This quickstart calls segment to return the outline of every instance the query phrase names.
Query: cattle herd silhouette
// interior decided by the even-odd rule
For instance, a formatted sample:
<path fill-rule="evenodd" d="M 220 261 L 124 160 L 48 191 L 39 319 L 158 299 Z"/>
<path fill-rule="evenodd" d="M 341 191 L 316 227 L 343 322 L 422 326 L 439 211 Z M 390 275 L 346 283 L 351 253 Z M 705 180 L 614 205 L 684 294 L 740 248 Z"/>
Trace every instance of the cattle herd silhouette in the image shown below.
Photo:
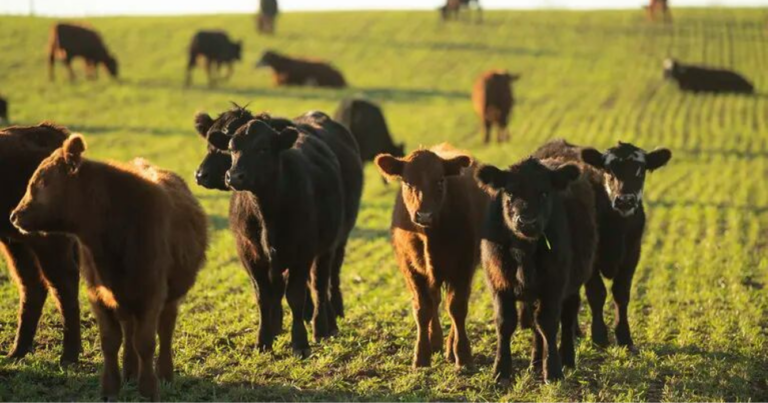
<path fill-rule="evenodd" d="M 645 225 L 644 185 L 647 174 L 666 165 L 673 155 L 667 148 L 648 150 L 623 142 L 605 151 L 560 140 L 548 141 L 530 156 L 505 168 L 486 165 L 449 143 L 406 152 L 404 144 L 394 144 L 381 108 L 363 97 L 343 100 L 333 118 L 324 112 L 310 111 L 292 120 L 255 112 L 236 104 L 218 114 L 197 113 L 192 123 L 208 150 L 194 177 L 199 186 L 231 193 L 229 220 L 239 258 L 255 287 L 260 316 L 256 346 L 262 351 L 271 350 L 283 324 L 282 299 L 286 299 L 291 312 L 290 336 L 293 353 L 305 359 L 311 353 L 306 321 L 316 342 L 337 334 L 345 311 L 341 286 L 347 244 L 358 217 L 363 187 L 363 163 L 373 161 L 383 179 L 400 183 L 392 213 L 391 236 L 397 262 L 411 293 L 416 327 L 413 367 L 429 366 L 433 352 L 445 349 L 445 358 L 459 368 L 472 365 L 472 344 L 465 326 L 473 274 L 479 264 L 484 268 L 495 309 L 497 344 L 494 375 L 501 384 L 512 378 L 511 336 L 518 327 L 534 330 L 532 364 L 548 382 L 563 378 L 563 367 L 576 367 L 574 345 L 582 286 L 592 313 L 591 338 L 598 346 L 608 346 L 608 330 L 602 315 L 607 292 L 602 279 L 611 279 L 617 315 L 614 331 L 618 345 L 634 349 L 627 314 L 633 276 L 641 254 L 641 240 Z M 0 203 L 5 219 L 0 220 L 0 240 L 22 297 L 17 332 L 10 357 L 21 358 L 29 352 L 46 295 L 52 294 L 64 319 L 62 364 L 77 362 L 81 349 L 78 285 L 80 276 L 85 280 L 91 308 L 98 323 L 103 360 L 101 391 L 104 398 L 116 398 L 123 380 L 136 379 L 141 395 L 159 400 L 158 379 L 169 381 L 173 378 L 173 335 L 180 303 L 204 265 L 208 239 L 206 214 L 182 178 L 140 159 L 127 164 L 89 160 L 85 138 L 51 122 L 33 126 L 11 126 L 0 131 Z M 73 58 L 84 58 L 88 78 L 96 79 L 100 65 L 114 78 L 119 77 L 117 56 L 108 50 L 98 33 L 84 26 L 60 23 L 51 28 L 48 57 L 49 79 L 55 81 L 54 62 L 61 60 L 74 81 Z M 476 79 L 471 101 L 482 123 L 483 143 L 489 144 L 495 127 L 498 143 L 511 139 L 507 128 L 514 103 L 512 83 L 522 77 L 494 67 Z M 192 85 L 192 71 L 203 58 L 210 86 L 233 75 L 233 63 L 241 59 L 244 46 L 221 31 L 199 31 L 191 39 L 185 84 Z M 341 88 L 349 85 L 339 69 L 324 61 L 284 56 L 267 49 L 256 66 L 272 68 L 275 84 Z M 749 80 L 731 71 L 689 65 L 670 59 L 663 61 L 664 77 L 675 81 L 683 91 L 755 93 Z M 277 1 L 262 1 L 256 25 L 260 33 L 275 34 Z M 458 18 L 462 9 L 472 8 L 482 22 L 479 1 L 449 1 L 438 11 L 445 22 Z M 660 13 L 671 24 L 667 1 L 652 0 L 646 11 L 652 20 Z M 452 323 L 448 334 L 443 336 L 438 309 L 443 298 Z M 0 119 L 8 123 L 6 100 L 0 100 Z M 159 354 L 155 365 L 155 337 L 159 337 Z M 117 354 L 123 346 L 122 371 Z"/>

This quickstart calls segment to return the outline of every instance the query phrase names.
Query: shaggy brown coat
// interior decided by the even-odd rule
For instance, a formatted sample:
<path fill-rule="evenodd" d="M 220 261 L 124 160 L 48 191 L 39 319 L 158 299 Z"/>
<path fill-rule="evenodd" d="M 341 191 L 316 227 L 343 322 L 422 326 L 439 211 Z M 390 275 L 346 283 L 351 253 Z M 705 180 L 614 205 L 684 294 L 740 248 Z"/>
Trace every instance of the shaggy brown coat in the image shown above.
<path fill-rule="evenodd" d="M 23 197 L 28 181 L 41 161 L 62 144 L 69 134 L 63 129 L 44 123 L 37 126 L 21 127 L 11 127 L 0 131 L 0 205 L 0 247 L 3 251 L 12 277 L 15 281 L 19 292 L 19 311 L 17 332 L 13 346 L 7 356 L 13 358 L 22 358 L 31 350 L 39 319 L 49 291 L 64 319 L 62 363 L 77 362 L 81 347 L 80 314 L 78 301 L 79 281 L 77 242 L 74 238 L 62 235 L 51 235 L 47 236 L 22 234 L 9 221 L 10 213 Z"/>
<path fill-rule="evenodd" d="M 158 387 L 154 368 L 155 336 L 159 336 L 160 348 L 157 366 L 159 375 L 163 380 L 171 380 L 173 375 L 172 338 L 180 302 L 194 284 L 197 273 L 204 264 L 207 244 L 207 220 L 203 210 L 182 179 L 173 173 L 155 168 L 140 159 L 128 165 L 103 163 L 84 159 L 85 143 L 81 135 L 73 135 L 66 140 L 63 146 L 42 162 L 30 181 L 25 196 L 12 215 L 13 224 L 22 230 L 75 234 L 84 245 L 84 276 L 87 283 L 89 300 L 99 325 L 104 364 L 101 380 L 103 397 L 116 398 L 121 382 L 117 355 L 124 338 L 123 373 L 126 380 L 138 375 L 138 389 L 143 396 L 158 399 Z"/>
<path fill-rule="evenodd" d="M 473 175 L 476 167 L 469 156 L 446 144 L 442 144 L 427 150 L 416 150 L 404 158 L 397 158 L 387 154 L 378 155 L 375 162 L 384 177 L 402 181 L 401 188 L 396 197 L 391 226 L 392 240 L 400 269 L 412 294 L 413 310 L 417 325 L 417 335 L 413 363 L 414 367 L 429 367 L 432 353 L 440 350 L 442 343 L 442 332 L 439 320 L 439 307 L 441 300 L 441 286 L 446 285 L 446 302 L 452 324 L 445 346 L 446 359 L 459 367 L 471 364 L 471 348 L 465 324 L 473 275 L 480 259 L 480 236 L 482 221 L 490 198 L 474 182 Z"/>

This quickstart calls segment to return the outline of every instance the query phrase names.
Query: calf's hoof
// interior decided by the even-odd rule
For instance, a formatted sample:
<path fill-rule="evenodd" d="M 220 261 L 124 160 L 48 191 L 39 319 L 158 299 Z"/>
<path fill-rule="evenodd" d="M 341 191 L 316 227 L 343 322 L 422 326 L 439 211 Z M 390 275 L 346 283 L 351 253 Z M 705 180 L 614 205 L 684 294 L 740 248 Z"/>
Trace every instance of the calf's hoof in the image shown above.
<path fill-rule="evenodd" d="M 497 377 L 496 380 L 497 385 L 502 388 L 507 388 L 511 385 L 511 381 L 510 377 Z"/>
<path fill-rule="evenodd" d="M 272 351 L 272 344 L 270 343 L 261 342 L 257 343 L 257 349 L 258 351 L 263 353 Z"/>
<path fill-rule="evenodd" d="M 603 348 L 608 347 L 609 343 L 607 332 L 596 331 L 594 329 L 592 332 L 592 343 L 598 347 Z"/>
<path fill-rule="evenodd" d="M 427 368 L 431 366 L 430 359 L 428 356 L 426 357 L 418 357 L 414 359 L 413 366 L 414 369 L 423 368 Z"/>
<path fill-rule="evenodd" d="M 309 347 L 301 348 L 294 347 L 293 350 L 293 355 L 297 357 L 297 358 L 304 359 L 308 358 L 311 354 L 311 350 Z"/>
<path fill-rule="evenodd" d="M 79 352 L 69 353 L 64 352 L 60 358 L 60 364 L 62 367 L 66 367 L 76 365 L 79 361 Z"/>
<path fill-rule="evenodd" d="M 554 370 L 550 370 L 548 371 L 544 374 L 544 381 L 547 383 L 552 383 L 564 379 L 564 375 L 562 369 L 558 369 Z"/>
<path fill-rule="evenodd" d="M 30 348 L 15 348 L 7 354 L 7 358 L 14 360 L 18 360 L 23 358 L 30 352 Z"/>

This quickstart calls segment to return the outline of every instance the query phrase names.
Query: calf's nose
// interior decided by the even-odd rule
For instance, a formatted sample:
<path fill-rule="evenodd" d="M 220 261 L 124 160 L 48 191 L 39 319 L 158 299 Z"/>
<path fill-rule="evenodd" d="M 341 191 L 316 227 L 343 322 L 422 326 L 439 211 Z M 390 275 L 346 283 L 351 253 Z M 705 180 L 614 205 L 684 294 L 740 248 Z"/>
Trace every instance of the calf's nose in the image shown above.
<path fill-rule="evenodd" d="M 207 179 L 208 175 L 207 172 L 206 172 L 202 170 L 197 170 L 195 174 L 196 182 L 199 184 L 206 179 Z"/>
<path fill-rule="evenodd" d="M 16 224 L 18 219 L 18 213 L 15 211 L 13 211 L 10 215 L 10 219 L 11 223 L 12 223 Z"/>
<path fill-rule="evenodd" d="M 416 215 L 416 223 L 422 225 L 429 225 L 432 223 L 433 217 L 433 213 L 429 212 L 417 212 Z"/>

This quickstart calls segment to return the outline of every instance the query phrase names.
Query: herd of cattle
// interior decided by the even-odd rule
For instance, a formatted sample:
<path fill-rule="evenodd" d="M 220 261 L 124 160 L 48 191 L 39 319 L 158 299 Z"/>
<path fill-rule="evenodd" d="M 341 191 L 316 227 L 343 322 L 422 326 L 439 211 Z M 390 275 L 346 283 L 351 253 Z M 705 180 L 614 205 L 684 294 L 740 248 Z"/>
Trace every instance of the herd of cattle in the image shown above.
<path fill-rule="evenodd" d="M 618 345 L 633 348 L 627 313 L 633 276 L 640 257 L 645 220 L 643 197 L 646 174 L 664 166 L 673 156 L 667 148 L 648 151 L 623 142 L 603 152 L 553 139 L 532 154 L 505 169 L 482 164 L 467 153 L 446 143 L 405 153 L 405 144 L 394 144 L 380 107 L 364 98 L 343 100 L 334 117 L 314 110 L 291 120 L 257 113 L 236 105 L 215 117 L 201 112 L 194 117 L 194 129 L 206 141 L 207 152 L 194 177 L 199 186 L 231 193 L 229 219 L 240 260 L 255 286 L 260 317 L 257 344 L 259 351 L 270 351 L 283 323 L 283 297 L 291 310 L 291 346 L 297 357 L 309 357 L 310 345 L 305 321 L 310 323 L 316 343 L 337 333 L 344 310 L 341 275 L 348 241 L 357 220 L 363 188 L 363 163 L 373 161 L 384 179 L 401 183 L 393 207 L 391 234 L 397 262 L 411 293 L 417 328 L 413 367 L 428 367 L 433 353 L 444 348 L 446 359 L 461 368 L 472 364 L 472 350 L 466 327 L 472 279 L 477 265 L 483 265 L 495 308 L 497 346 L 494 375 L 503 384 L 512 378 L 511 337 L 517 327 L 534 329 L 532 365 L 548 381 L 563 378 L 563 367 L 574 367 L 580 293 L 583 286 L 592 312 L 591 338 L 598 346 L 608 345 L 608 331 L 602 315 L 607 293 L 603 278 L 610 279 L 617 315 L 614 331 Z M 64 319 L 62 363 L 77 362 L 81 349 L 78 285 L 82 274 L 99 328 L 103 359 L 102 396 L 115 399 L 124 380 L 137 379 L 140 394 L 158 400 L 158 380 L 173 378 L 172 340 L 180 304 L 205 262 L 208 239 L 206 214 L 182 178 L 139 159 L 127 164 L 87 160 L 85 138 L 55 124 L 43 123 L 36 126 L 11 126 L 0 131 L 0 216 L 0 240 L 21 296 L 17 334 L 9 356 L 19 358 L 30 352 L 45 299 L 50 292 Z M 94 30 L 71 24 L 58 24 L 52 29 L 49 52 L 50 79 L 55 59 L 63 60 L 74 80 L 71 60 L 84 57 L 89 77 L 95 78 L 100 64 L 117 78 L 119 64 Z M 476 81 L 471 99 L 483 123 L 485 144 L 490 142 L 492 128 L 498 128 L 497 141 L 509 140 L 507 127 L 514 101 L 511 84 L 521 76 L 491 69 Z M 346 86 L 343 75 L 327 63 L 294 59 L 266 50 L 258 64 L 274 69 L 276 85 Z M 663 73 L 686 91 L 753 93 L 754 86 L 735 72 L 686 65 L 667 59 Z M 192 38 L 186 83 L 199 57 L 204 57 L 211 84 L 220 68 L 241 59 L 242 46 L 220 31 L 200 31 Z M 444 338 L 439 317 L 443 289 L 452 327 Z M 259 17 L 259 26 L 273 33 L 277 3 L 271 16 Z M 447 16 L 471 2 L 449 0 L 442 12 Z M 155 371 L 155 337 L 159 336 L 159 352 Z M 118 352 L 124 347 L 121 375 Z M 8 107 L 0 101 L 0 118 Z"/>

